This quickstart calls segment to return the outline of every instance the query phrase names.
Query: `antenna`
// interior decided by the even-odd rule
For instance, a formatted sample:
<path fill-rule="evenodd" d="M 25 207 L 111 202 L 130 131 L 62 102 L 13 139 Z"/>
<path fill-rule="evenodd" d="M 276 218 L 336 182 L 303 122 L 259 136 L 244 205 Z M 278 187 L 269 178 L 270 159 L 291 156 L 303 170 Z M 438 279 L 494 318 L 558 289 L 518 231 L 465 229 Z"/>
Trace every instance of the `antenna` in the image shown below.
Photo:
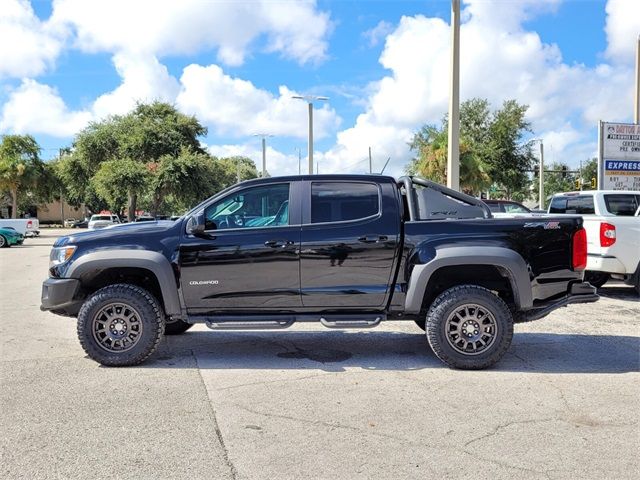
<path fill-rule="evenodd" d="M 383 167 L 383 168 L 380 173 L 382 175 L 387 166 L 389 162 L 391 157 L 388 157 L 388 158 Z"/>

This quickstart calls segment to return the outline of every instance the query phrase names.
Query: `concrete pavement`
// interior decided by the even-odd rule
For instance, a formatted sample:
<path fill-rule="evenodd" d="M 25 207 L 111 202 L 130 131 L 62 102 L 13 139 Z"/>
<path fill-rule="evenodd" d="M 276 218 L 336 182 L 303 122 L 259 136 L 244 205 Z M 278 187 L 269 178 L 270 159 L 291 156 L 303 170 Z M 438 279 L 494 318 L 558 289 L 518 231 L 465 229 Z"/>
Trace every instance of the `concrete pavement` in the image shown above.
<path fill-rule="evenodd" d="M 280 332 L 211 332 L 199 325 L 182 336 L 165 338 L 156 354 L 142 366 L 122 369 L 104 368 L 85 357 L 75 335 L 75 321 L 39 311 L 40 285 L 46 274 L 49 250 L 58 231 L 45 231 L 40 239 L 27 239 L 23 247 L 0 250 L 0 367 L 1 477 L 6 478 L 235 478 L 239 479 L 362 478 L 636 478 L 640 472 L 640 431 L 638 427 L 640 400 L 640 302 L 630 289 L 619 284 L 602 288 L 603 298 L 597 304 L 575 305 L 555 312 L 546 319 L 517 327 L 512 347 L 496 369 L 475 372 L 454 371 L 444 367 L 430 351 L 423 333 L 413 323 L 399 322 L 364 331 L 337 331 L 306 324 Z"/>

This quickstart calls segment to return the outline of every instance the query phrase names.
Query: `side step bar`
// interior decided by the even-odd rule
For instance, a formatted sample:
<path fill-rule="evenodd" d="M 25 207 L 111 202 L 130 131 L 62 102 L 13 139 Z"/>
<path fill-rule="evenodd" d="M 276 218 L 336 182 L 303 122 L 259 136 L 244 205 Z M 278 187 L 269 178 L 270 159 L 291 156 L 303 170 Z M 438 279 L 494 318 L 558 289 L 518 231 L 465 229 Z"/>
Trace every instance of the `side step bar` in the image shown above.
<path fill-rule="evenodd" d="M 338 329 L 349 328 L 371 328 L 379 325 L 381 321 L 386 319 L 386 314 L 377 314 L 366 313 L 362 314 L 311 314 L 289 315 L 231 315 L 209 316 L 189 316 L 188 323 L 203 323 L 209 328 L 216 330 L 273 329 L 285 329 L 297 322 L 318 322 L 328 328 Z"/>
<path fill-rule="evenodd" d="M 382 319 L 382 316 L 368 317 L 357 316 L 351 317 L 330 317 L 326 318 L 324 317 L 320 317 L 320 321 L 326 328 L 371 328 L 379 325 Z"/>

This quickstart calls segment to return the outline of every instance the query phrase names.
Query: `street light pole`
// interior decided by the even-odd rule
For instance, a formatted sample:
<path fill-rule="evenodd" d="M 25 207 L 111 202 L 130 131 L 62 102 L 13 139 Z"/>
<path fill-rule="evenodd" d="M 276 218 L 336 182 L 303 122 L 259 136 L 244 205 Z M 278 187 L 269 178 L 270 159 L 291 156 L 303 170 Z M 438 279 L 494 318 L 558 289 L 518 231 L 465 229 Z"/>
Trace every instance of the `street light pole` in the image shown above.
<path fill-rule="evenodd" d="M 320 101 L 326 101 L 330 98 L 323 96 L 303 95 L 301 96 L 293 96 L 292 98 L 306 101 L 308 104 L 308 125 L 309 129 L 308 134 L 308 164 L 309 174 L 313 174 L 313 102 L 317 100 Z"/>
<path fill-rule="evenodd" d="M 544 147 L 542 138 L 535 138 L 530 141 L 533 142 L 540 142 L 540 150 L 539 173 L 539 208 L 543 211 L 545 206 L 544 189 Z"/>
<path fill-rule="evenodd" d="M 262 172 L 261 176 L 262 178 L 266 177 L 266 138 L 269 137 L 273 137 L 273 135 L 264 133 L 257 133 L 253 135 L 261 137 L 262 149 Z"/>
<path fill-rule="evenodd" d="M 634 123 L 636 124 L 640 123 L 640 34 L 637 40 L 636 52 L 635 85 L 635 93 L 634 116 Z"/>
<path fill-rule="evenodd" d="M 451 5 L 451 57 L 450 86 L 449 112 L 448 121 L 448 145 L 447 168 L 447 186 L 452 189 L 459 191 L 459 98 L 459 82 L 460 84 L 459 65 L 460 35 L 460 0 L 452 0 Z"/>

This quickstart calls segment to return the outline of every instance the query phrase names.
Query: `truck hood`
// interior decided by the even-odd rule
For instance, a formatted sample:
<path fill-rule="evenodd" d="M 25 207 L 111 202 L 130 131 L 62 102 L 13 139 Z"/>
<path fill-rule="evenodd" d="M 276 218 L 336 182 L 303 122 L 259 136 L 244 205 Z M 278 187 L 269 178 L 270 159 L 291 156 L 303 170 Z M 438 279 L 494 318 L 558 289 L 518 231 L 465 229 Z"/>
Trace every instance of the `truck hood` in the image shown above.
<path fill-rule="evenodd" d="M 136 222 L 112 225 L 104 228 L 76 233 L 58 238 L 54 245 L 55 247 L 62 246 L 69 244 L 82 244 L 97 241 L 104 244 L 108 242 L 118 243 L 125 238 L 129 241 L 135 241 L 136 237 L 142 238 L 146 236 L 166 232 L 176 227 L 183 222 L 163 220 L 159 221 Z"/>

